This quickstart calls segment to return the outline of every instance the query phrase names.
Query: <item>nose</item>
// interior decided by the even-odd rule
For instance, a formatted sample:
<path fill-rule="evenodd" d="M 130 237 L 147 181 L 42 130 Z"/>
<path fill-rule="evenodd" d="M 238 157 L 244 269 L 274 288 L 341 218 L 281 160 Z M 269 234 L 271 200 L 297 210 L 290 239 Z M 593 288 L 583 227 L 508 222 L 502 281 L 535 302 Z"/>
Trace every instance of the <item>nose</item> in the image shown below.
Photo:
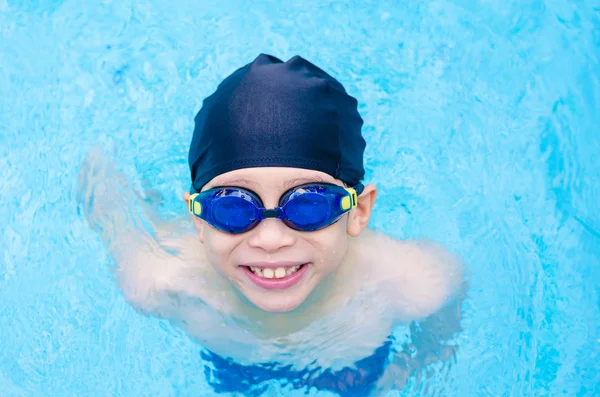
<path fill-rule="evenodd" d="M 285 247 L 292 246 L 295 242 L 296 238 L 292 230 L 279 219 L 273 218 L 263 219 L 251 232 L 251 235 L 248 240 L 248 244 L 252 247 L 256 248 L 260 248 L 268 252 L 274 252 Z"/>

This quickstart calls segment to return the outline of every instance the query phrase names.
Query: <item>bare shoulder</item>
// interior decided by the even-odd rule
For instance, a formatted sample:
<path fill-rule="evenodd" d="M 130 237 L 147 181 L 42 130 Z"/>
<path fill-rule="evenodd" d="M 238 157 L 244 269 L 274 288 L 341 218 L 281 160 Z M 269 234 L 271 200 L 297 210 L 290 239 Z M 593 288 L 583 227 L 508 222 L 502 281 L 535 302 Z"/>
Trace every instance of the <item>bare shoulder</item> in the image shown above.
<path fill-rule="evenodd" d="M 139 239 L 126 249 L 112 253 L 118 264 L 117 280 L 128 302 L 138 310 L 163 317 L 172 317 L 180 312 L 182 302 L 194 302 L 196 316 L 213 311 L 200 308 L 222 308 L 227 302 L 223 298 L 223 291 L 227 289 L 222 284 L 221 279 L 207 260 L 203 245 L 198 241 L 197 234 L 186 227 L 185 220 L 180 220 L 179 228 L 162 229 L 159 225 L 155 230 L 155 240 L 146 240 L 143 244 Z"/>
<path fill-rule="evenodd" d="M 364 261 L 368 261 L 373 269 L 373 274 L 380 275 L 379 280 L 381 284 L 380 293 L 388 295 L 389 300 L 393 301 L 402 321 L 408 321 L 425 318 L 441 309 L 444 305 L 454 300 L 461 289 L 464 282 L 464 267 L 459 256 L 451 252 L 441 244 L 426 240 L 398 240 L 381 233 L 369 230 L 361 239 L 356 249 L 360 251 L 358 255 Z"/>

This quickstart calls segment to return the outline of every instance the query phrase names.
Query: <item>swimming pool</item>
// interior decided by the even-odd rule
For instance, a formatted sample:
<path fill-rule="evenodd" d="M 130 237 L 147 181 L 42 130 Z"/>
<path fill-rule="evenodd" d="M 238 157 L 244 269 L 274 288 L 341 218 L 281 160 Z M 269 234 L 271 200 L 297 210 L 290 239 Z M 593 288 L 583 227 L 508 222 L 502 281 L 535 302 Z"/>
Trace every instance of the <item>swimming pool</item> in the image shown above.
<path fill-rule="evenodd" d="M 156 190 L 165 218 L 180 213 L 180 193 L 188 188 L 186 157 L 195 113 L 216 84 L 234 69 L 264 51 L 285 60 L 298 54 L 324 67 L 357 97 L 365 124 L 367 178 L 379 185 L 380 195 L 372 226 L 398 237 L 425 237 L 441 242 L 462 255 L 469 268 L 471 288 L 463 307 L 463 329 L 455 364 L 391 395 L 490 396 L 600 396 L 600 213 L 597 196 L 600 191 L 600 64 L 600 5 L 593 1 L 462 1 L 401 2 L 239 1 L 146 1 L 67 1 L 27 2 L 0 0 L 0 303 L 0 388 L 2 396 L 213 396 L 204 374 L 201 347 L 166 321 L 139 315 L 124 301 L 109 272 L 111 260 L 98 238 L 78 213 L 76 196 L 78 167 L 93 144 L 114 148 L 120 168 L 142 188 Z"/>

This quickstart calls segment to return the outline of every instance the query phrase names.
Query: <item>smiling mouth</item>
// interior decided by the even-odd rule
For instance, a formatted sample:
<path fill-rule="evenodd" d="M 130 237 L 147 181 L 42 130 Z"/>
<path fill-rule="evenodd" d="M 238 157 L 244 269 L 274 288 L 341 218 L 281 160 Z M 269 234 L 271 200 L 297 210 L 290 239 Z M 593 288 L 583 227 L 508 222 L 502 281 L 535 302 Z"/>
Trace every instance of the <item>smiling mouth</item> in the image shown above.
<path fill-rule="evenodd" d="M 299 265 L 288 267 L 265 268 L 250 266 L 246 266 L 251 272 L 261 278 L 266 279 L 283 279 L 288 277 L 294 274 L 304 267 L 305 263 L 301 265 Z"/>

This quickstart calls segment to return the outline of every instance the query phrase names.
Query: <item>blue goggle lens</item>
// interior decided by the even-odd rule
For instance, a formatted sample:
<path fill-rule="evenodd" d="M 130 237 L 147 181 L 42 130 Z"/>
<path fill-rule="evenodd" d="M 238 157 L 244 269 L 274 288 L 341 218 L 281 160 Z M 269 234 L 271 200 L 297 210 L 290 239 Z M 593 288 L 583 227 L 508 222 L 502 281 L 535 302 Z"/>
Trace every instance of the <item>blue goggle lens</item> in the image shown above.
<path fill-rule="evenodd" d="M 248 229 L 251 225 L 259 220 L 257 208 L 252 202 L 244 198 L 236 196 L 222 196 L 213 200 L 211 207 L 213 225 L 219 229 L 232 233 L 240 233 Z"/>
<path fill-rule="evenodd" d="M 325 195 L 314 193 L 305 193 L 298 195 L 286 202 L 285 207 L 285 213 L 287 216 L 284 221 L 290 226 L 298 230 L 313 231 L 325 226 L 331 215 L 330 209 L 331 205 L 330 201 Z"/>

